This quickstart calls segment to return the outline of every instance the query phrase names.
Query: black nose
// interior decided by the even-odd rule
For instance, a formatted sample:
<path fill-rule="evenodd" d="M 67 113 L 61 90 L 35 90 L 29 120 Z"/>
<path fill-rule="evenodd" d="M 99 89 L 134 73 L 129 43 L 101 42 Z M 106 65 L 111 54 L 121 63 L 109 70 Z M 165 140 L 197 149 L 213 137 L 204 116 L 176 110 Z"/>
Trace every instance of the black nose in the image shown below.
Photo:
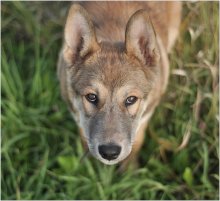
<path fill-rule="evenodd" d="M 100 145 L 98 148 L 100 154 L 103 158 L 108 160 L 112 160 L 116 159 L 119 155 L 121 151 L 121 147 L 117 145 L 113 144 L 108 144 L 106 145 Z"/>

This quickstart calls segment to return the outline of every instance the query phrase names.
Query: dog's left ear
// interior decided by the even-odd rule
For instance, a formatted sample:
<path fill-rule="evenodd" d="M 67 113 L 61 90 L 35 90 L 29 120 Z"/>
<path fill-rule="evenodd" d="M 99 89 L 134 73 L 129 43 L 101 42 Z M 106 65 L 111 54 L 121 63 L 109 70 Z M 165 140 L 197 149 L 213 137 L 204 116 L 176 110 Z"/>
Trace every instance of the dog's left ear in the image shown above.
<path fill-rule="evenodd" d="M 126 27 L 125 40 L 126 52 L 128 56 L 130 56 L 134 57 L 139 60 L 142 64 L 148 66 L 152 66 L 156 65 L 156 64 L 159 59 L 159 52 L 157 48 L 156 37 L 154 29 L 150 19 L 146 10 L 141 9 L 134 13 L 129 20 Z"/>

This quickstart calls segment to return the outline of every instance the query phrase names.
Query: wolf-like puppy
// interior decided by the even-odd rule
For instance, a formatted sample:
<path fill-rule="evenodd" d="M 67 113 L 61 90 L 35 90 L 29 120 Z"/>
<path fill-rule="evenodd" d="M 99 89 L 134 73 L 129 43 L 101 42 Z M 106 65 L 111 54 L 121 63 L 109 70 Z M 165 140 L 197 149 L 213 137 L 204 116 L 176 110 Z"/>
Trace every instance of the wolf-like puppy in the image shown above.
<path fill-rule="evenodd" d="M 60 82 L 62 95 L 67 103 L 70 110 L 81 131 L 81 137 L 92 155 L 104 163 L 111 165 L 123 161 L 127 162 L 126 158 L 134 160 L 143 142 L 144 135 L 148 122 L 160 100 L 167 86 L 169 73 L 169 67 L 168 54 L 177 38 L 181 15 L 181 2 L 84 2 L 80 4 L 73 4 L 69 11 L 65 26 L 64 35 L 64 43 L 60 53 L 58 64 L 58 75 Z"/>

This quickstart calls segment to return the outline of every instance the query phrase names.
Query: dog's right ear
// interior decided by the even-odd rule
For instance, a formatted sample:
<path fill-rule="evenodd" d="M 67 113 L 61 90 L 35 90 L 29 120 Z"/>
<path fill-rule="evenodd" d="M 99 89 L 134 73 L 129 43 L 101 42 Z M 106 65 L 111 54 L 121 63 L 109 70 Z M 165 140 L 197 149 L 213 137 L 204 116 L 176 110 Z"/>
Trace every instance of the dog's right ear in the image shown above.
<path fill-rule="evenodd" d="M 63 53 L 64 59 L 68 64 L 72 65 L 76 63 L 77 61 L 81 61 L 88 55 L 98 50 L 99 46 L 97 42 L 94 28 L 93 24 L 88 14 L 84 8 L 77 4 L 73 4 L 70 9 L 68 15 L 67 20 L 65 25 L 64 36 L 65 44 Z"/>

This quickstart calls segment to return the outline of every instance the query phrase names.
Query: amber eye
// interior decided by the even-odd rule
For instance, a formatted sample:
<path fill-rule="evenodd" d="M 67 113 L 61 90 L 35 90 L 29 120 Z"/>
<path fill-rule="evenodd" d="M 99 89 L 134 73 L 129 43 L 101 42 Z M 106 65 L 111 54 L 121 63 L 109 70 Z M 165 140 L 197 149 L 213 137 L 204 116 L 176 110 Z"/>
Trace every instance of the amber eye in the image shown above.
<path fill-rule="evenodd" d="M 97 105 L 98 101 L 98 99 L 97 95 L 90 93 L 85 96 L 87 100 L 91 103 L 95 105 Z"/>
<path fill-rule="evenodd" d="M 131 105 L 135 103 L 136 102 L 138 98 L 134 96 L 131 96 L 127 98 L 125 102 L 125 105 L 126 107 Z"/>

